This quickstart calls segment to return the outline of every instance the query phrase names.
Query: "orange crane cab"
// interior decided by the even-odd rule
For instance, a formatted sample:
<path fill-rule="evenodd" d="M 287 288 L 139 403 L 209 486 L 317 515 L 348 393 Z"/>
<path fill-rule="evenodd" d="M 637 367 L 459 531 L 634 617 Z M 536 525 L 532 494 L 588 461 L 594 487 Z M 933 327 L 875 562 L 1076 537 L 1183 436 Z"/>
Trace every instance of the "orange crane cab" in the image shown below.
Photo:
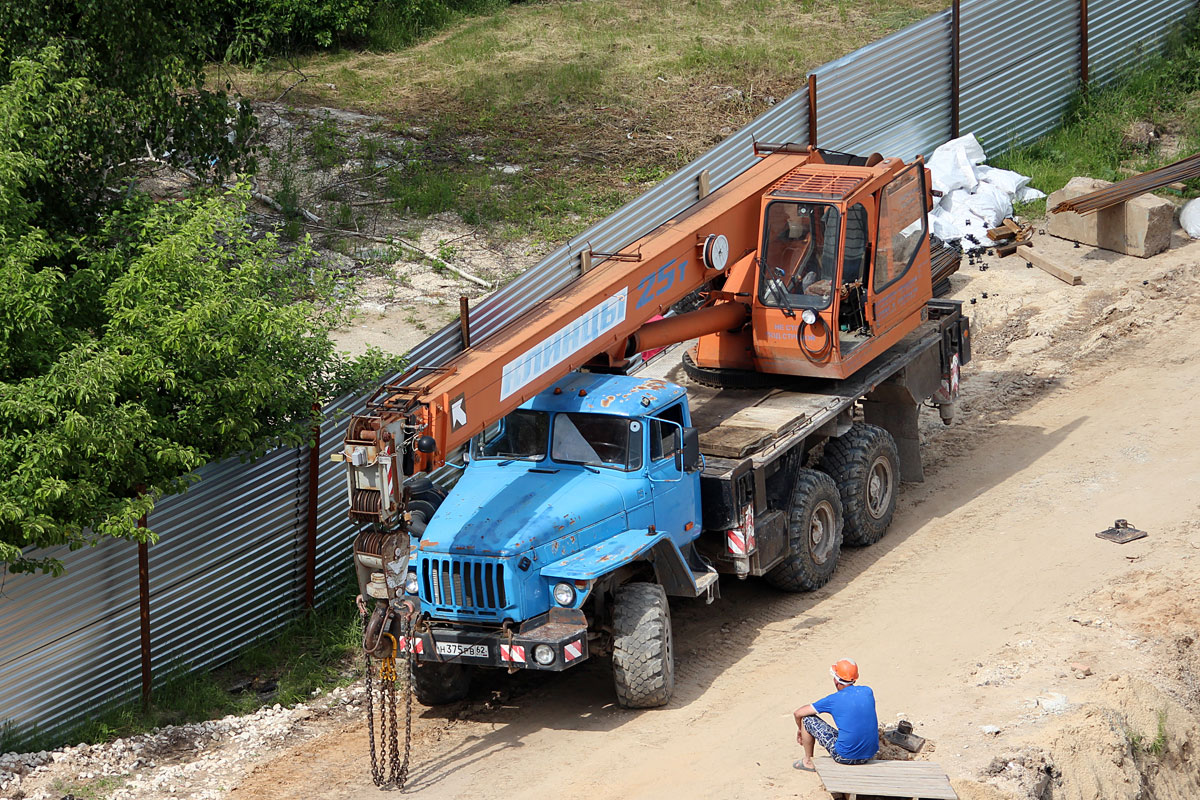
<path fill-rule="evenodd" d="M 689 363 L 689 375 L 703 382 L 718 380 L 728 370 L 837 379 L 848 378 L 920 324 L 932 291 L 926 211 L 930 200 L 924 166 L 919 159 L 908 166 L 898 159 L 843 157 L 844 163 L 828 163 L 835 155 L 811 150 L 807 162 L 773 183 L 761 197 L 760 238 L 757 250 L 735 263 L 723 289 L 730 302 L 750 302 L 747 325 L 701 336 Z"/>

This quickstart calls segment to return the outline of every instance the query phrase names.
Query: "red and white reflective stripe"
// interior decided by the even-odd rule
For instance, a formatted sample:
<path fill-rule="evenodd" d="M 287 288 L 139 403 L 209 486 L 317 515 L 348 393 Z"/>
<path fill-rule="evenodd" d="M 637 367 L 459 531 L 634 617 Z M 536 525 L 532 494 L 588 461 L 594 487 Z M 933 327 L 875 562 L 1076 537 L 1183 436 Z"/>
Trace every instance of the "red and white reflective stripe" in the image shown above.
<path fill-rule="evenodd" d="M 381 454 L 388 457 L 386 464 L 385 475 L 386 488 L 385 491 L 385 496 L 389 502 L 385 504 L 383 511 L 386 513 L 394 496 L 394 467 L 395 459 L 391 457 L 393 454 L 393 448 L 389 445 L 385 445 L 382 450 Z"/>
<path fill-rule="evenodd" d="M 414 637 L 411 641 L 411 648 L 409 646 L 409 641 L 407 637 L 401 636 L 398 642 L 398 647 L 400 651 L 403 651 L 410 648 L 412 653 L 423 654 L 423 640 L 419 637 Z"/>
<path fill-rule="evenodd" d="M 569 663 L 582 655 L 582 640 L 576 640 L 565 645 L 563 649 L 564 657 L 564 662 Z"/>
<path fill-rule="evenodd" d="M 745 556 L 756 548 L 756 540 L 754 528 L 754 514 L 752 505 L 748 505 L 742 515 L 741 526 L 727 531 L 727 549 L 730 554 L 737 556 Z"/>
<path fill-rule="evenodd" d="M 526 649 L 524 646 L 500 644 L 500 650 L 502 661 L 521 663 L 526 663 Z"/>
<path fill-rule="evenodd" d="M 742 527 L 745 532 L 746 546 L 746 553 L 753 551 L 756 547 L 756 539 L 754 525 L 754 517 L 753 504 L 746 506 Z"/>

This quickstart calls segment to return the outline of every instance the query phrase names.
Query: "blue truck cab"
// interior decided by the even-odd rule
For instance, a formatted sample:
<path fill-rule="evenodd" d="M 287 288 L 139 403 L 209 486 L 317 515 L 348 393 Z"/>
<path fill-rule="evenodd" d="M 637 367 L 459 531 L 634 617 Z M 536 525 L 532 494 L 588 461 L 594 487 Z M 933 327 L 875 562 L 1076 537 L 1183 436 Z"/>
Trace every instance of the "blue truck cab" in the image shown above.
<path fill-rule="evenodd" d="M 597 623 L 611 615 L 620 587 L 630 582 L 643 583 L 642 594 L 663 595 L 640 604 L 666 608 L 665 591 L 694 597 L 714 591 L 716 574 L 697 553 L 693 544 L 703 529 L 700 478 L 701 459 L 684 389 L 665 380 L 572 372 L 472 440 L 461 476 L 414 543 L 408 588 L 415 591 L 423 621 L 412 641 L 418 660 L 416 688 L 421 699 L 442 701 L 465 690 L 464 669 L 474 666 L 560 671 L 583 661 L 601 645 Z M 661 622 L 669 638 L 669 618 Z"/>

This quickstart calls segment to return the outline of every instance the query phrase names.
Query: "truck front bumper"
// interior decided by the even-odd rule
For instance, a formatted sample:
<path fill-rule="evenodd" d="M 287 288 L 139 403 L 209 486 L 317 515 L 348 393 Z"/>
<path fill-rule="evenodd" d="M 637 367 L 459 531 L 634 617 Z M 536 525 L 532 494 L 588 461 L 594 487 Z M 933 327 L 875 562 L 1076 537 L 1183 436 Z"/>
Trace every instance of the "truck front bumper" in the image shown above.
<path fill-rule="evenodd" d="M 523 623 L 517 631 L 502 630 L 482 631 L 448 626 L 435 620 L 429 620 L 420 626 L 410 645 L 419 662 L 460 663 L 466 665 L 559 672 L 584 661 L 588 656 L 587 623 L 582 611 L 556 608 L 545 614 Z M 411 647 L 403 638 L 400 643 L 401 648 Z"/>

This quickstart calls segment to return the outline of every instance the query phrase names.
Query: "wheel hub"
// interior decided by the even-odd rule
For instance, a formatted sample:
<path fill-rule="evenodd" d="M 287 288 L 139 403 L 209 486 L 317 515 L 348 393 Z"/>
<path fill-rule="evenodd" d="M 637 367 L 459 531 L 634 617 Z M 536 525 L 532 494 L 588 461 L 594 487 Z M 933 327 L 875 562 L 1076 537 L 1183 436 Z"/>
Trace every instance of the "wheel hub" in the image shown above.
<path fill-rule="evenodd" d="M 878 519 L 883 517 L 889 507 L 894 489 L 894 483 L 891 465 L 887 459 L 881 456 L 873 461 L 868 474 L 866 503 L 867 511 L 873 518 Z"/>
<path fill-rule="evenodd" d="M 819 564 L 823 564 L 831 554 L 834 537 L 835 512 L 828 502 L 822 501 L 814 508 L 810 522 L 809 541 L 809 548 L 814 561 Z"/>

